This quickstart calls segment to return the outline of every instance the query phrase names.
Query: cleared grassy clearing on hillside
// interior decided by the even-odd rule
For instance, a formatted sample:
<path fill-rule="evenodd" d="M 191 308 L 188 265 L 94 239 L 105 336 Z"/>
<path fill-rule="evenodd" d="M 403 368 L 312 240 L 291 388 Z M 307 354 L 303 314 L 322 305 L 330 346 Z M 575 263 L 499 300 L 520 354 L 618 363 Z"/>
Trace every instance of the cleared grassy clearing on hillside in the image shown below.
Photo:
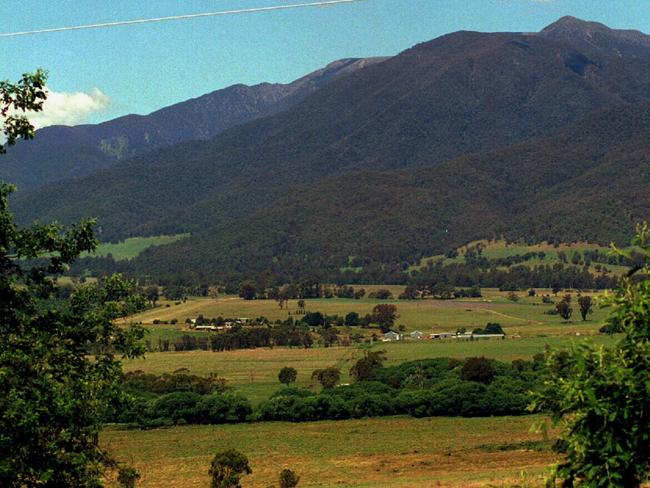
<path fill-rule="evenodd" d="M 606 254 L 612 250 L 608 247 L 593 243 L 582 242 L 554 245 L 546 242 L 532 245 L 509 243 L 503 240 L 480 240 L 471 242 L 457 249 L 459 255 L 451 259 L 443 255 L 439 255 L 422 258 L 419 264 L 411 266 L 409 270 L 418 270 L 426 266 L 429 259 L 434 262 L 441 260 L 446 265 L 464 262 L 464 253 L 469 249 L 475 248 L 480 245 L 482 249 L 482 256 L 488 259 L 496 259 L 541 252 L 545 253 L 544 259 L 537 257 L 519 264 L 527 266 L 550 265 L 562 262 L 558 253 L 563 252 L 567 257 L 568 264 L 571 264 L 571 260 L 575 252 L 592 251 L 596 250 Z M 625 272 L 628 268 L 622 266 L 600 263 L 613 273 L 618 274 Z M 596 273 L 595 262 L 590 265 L 590 272 Z"/>
<path fill-rule="evenodd" d="M 296 471 L 301 477 L 300 486 L 409 487 L 453 486 L 475 487 L 521 481 L 521 472 L 526 472 L 529 482 L 535 482 L 555 457 L 541 441 L 541 436 L 530 432 L 530 426 L 541 418 L 535 416 L 486 418 L 424 418 L 394 417 L 356 420 L 311 422 L 298 424 L 274 422 L 217 426 L 189 426 L 147 431 L 125 431 L 106 429 L 101 436 L 102 445 L 119 459 L 131 461 L 143 476 L 137 486 L 148 487 L 204 487 L 209 483 L 207 472 L 211 458 L 216 451 L 229 448 L 241 449 L 249 458 L 253 474 L 244 478 L 243 483 L 246 487 L 263 488 L 275 483 L 280 470 L 287 467 Z"/>
<path fill-rule="evenodd" d="M 95 252 L 91 253 L 84 253 L 81 257 L 105 257 L 110 254 L 117 261 L 132 259 L 138 256 L 141 252 L 150 247 L 156 246 L 160 246 L 172 243 L 189 236 L 189 234 L 178 234 L 174 235 L 164 235 L 148 237 L 138 237 L 128 238 L 117 243 L 103 243 L 99 245 Z"/>

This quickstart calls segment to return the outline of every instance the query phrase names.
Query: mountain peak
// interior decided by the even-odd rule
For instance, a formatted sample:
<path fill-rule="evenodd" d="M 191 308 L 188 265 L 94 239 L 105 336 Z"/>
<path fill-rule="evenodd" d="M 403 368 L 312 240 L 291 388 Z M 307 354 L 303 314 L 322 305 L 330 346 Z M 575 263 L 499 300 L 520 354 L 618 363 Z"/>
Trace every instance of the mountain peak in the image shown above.
<path fill-rule="evenodd" d="M 596 32 L 616 32 L 616 31 L 599 22 L 583 20 L 572 16 L 563 16 L 555 22 L 542 29 L 541 33 L 546 35 L 553 34 L 592 34 Z"/>
<path fill-rule="evenodd" d="M 579 47 L 585 47 L 608 51 L 620 56 L 632 56 L 640 58 L 650 59 L 650 36 L 635 30 L 623 30 L 611 28 L 599 22 L 583 20 L 572 16 L 565 16 L 541 30 L 540 35 L 547 38 L 571 43 Z"/>

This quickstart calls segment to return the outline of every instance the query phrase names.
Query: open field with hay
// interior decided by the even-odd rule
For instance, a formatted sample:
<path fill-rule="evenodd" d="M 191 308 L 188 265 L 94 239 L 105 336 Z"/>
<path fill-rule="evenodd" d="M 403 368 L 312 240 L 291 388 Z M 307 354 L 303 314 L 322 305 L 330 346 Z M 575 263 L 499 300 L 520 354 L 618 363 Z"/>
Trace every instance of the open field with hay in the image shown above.
<path fill-rule="evenodd" d="M 556 457 L 541 436 L 530 431 L 531 426 L 542 418 L 538 416 L 463 418 L 436 417 L 420 419 L 397 417 L 299 423 L 271 422 L 205 426 L 183 426 L 145 431 L 128 431 L 110 427 L 102 433 L 102 444 L 120 459 L 131 463 L 143 475 L 139 486 L 199 487 L 208 484 L 207 468 L 215 451 L 233 447 L 248 455 L 254 474 L 243 479 L 243 486 L 264 488 L 276 483 L 279 471 L 285 467 L 295 470 L 301 477 L 300 486 L 339 487 L 505 487 L 523 483 L 527 486 L 543 486 L 543 474 Z M 216 373 L 228 381 L 228 385 L 257 405 L 279 389 L 278 370 L 287 365 L 298 370 L 296 386 L 319 391 L 320 385 L 310 377 L 313 370 L 336 365 L 342 372 L 341 383 L 350 382 L 349 369 L 367 348 L 387 351 L 387 365 L 428 358 L 485 356 L 503 361 L 529 358 L 548 347 L 563 347 L 574 341 L 591 340 L 599 344 L 610 344 L 616 339 L 597 333 L 608 311 L 596 309 L 588 321 L 582 322 L 576 309 L 573 322 L 565 323 L 557 316 L 543 313 L 554 305 L 541 303 L 541 296 L 530 297 L 520 291 L 517 302 L 510 301 L 504 292 L 483 289 L 483 298 L 455 300 L 416 300 L 328 299 L 306 300 L 306 309 L 327 314 L 369 313 L 377 303 L 394 303 L 407 330 L 452 331 L 463 327 L 469 330 L 493 321 L 501 323 L 509 337 L 504 340 L 428 340 L 370 344 L 356 347 L 264 348 L 219 352 L 201 351 L 148 353 L 145 359 L 124 361 L 124 369 L 159 374 L 185 368 L 197 375 Z M 151 332 L 149 339 L 179 337 L 183 334 L 208 334 L 190 330 L 184 322 L 201 314 L 205 317 L 260 317 L 283 320 L 294 314 L 298 304 L 292 299 L 284 310 L 271 300 L 245 301 L 235 296 L 214 298 L 193 298 L 179 304 L 169 301 L 129 319 L 143 323 Z M 379 330 L 354 328 L 368 337 Z M 152 322 L 178 320 L 175 325 Z M 392 287 L 393 294 L 401 293 L 402 287 Z"/>
<path fill-rule="evenodd" d="M 210 482 L 207 473 L 212 456 L 219 450 L 234 448 L 248 455 L 253 474 L 242 479 L 244 487 L 264 488 L 277 483 L 278 474 L 284 468 L 290 468 L 302 477 L 299 486 L 338 487 L 456 487 L 511 486 L 525 479 L 529 486 L 541 486 L 543 472 L 555 457 L 540 434 L 531 433 L 530 426 L 542 419 L 536 416 L 485 418 L 426 418 L 392 417 L 369 419 L 299 423 L 272 422 L 214 426 L 186 426 L 145 431 L 104 430 L 101 439 L 103 446 L 120 459 L 132 463 L 142 475 L 138 487 L 205 487 Z"/>

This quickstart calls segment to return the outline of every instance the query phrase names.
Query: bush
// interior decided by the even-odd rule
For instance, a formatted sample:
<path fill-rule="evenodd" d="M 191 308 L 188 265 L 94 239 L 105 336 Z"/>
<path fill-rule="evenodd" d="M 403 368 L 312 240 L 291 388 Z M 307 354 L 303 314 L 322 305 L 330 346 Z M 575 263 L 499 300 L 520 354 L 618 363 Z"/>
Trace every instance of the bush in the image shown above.
<path fill-rule="evenodd" d="M 280 473 L 279 478 L 279 482 L 280 488 L 292 488 L 297 486 L 299 482 L 300 478 L 295 472 L 289 469 L 283 469 Z"/>
<path fill-rule="evenodd" d="M 238 422 L 244 422 L 253 411 L 249 401 L 240 394 L 232 393 L 215 393 L 215 394 L 203 396 L 198 403 L 196 410 L 195 420 L 199 423 L 208 424 L 216 424 Z"/>
<path fill-rule="evenodd" d="M 283 367 L 278 374 L 278 378 L 281 383 L 288 385 L 296 381 L 297 375 L 297 370 L 292 367 Z"/>
<path fill-rule="evenodd" d="M 385 289 L 381 289 L 376 291 L 368 294 L 368 298 L 375 299 L 379 299 L 386 300 L 394 298 L 392 294 L 389 290 Z"/>
<path fill-rule="evenodd" d="M 295 387 L 290 386 L 290 387 L 280 389 L 271 394 L 270 398 L 287 397 L 297 397 L 302 398 L 315 395 L 315 393 L 309 390 L 301 388 Z"/>
<path fill-rule="evenodd" d="M 461 379 L 485 384 L 491 383 L 495 375 L 495 371 L 490 360 L 484 357 L 475 357 L 473 358 L 468 358 L 463 366 L 461 370 Z"/>
<path fill-rule="evenodd" d="M 154 401 L 151 411 L 151 418 L 166 418 L 171 419 L 176 423 L 182 419 L 191 423 L 197 419 L 197 406 L 202 397 L 198 394 L 190 392 L 176 392 L 163 395 Z"/>

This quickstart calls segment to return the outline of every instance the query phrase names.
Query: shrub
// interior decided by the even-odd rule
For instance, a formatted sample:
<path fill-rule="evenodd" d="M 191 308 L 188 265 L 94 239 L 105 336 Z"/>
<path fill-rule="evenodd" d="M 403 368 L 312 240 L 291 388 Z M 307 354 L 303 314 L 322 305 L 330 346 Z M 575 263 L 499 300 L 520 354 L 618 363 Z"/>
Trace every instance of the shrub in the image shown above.
<path fill-rule="evenodd" d="M 487 384 L 491 383 L 495 375 L 495 371 L 490 360 L 484 357 L 473 357 L 466 360 L 461 370 L 461 379 L 468 381 L 472 381 Z"/>
<path fill-rule="evenodd" d="M 176 423 L 182 419 L 188 422 L 194 422 L 197 418 L 197 405 L 202 397 L 198 394 L 190 392 L 176 392 L 160 396 L 152 405 L 152 418 L 167 418 L 171 419 Z"/>
<path fill-rule="evenodd" d="M 295 472 L 289 469 L 283 469 L 280 473 L 279 478 L 279 482 L 280 488 L 292 488 L 297 486 L 299 482 L 300 478 Z"/>
<path fill-rule="evenodd" d="M 195 420 L 200 423 L 209 424 L 215 424 L 237 422 L 242 422 L 246 420 L 248 416 L 252 414 L 252 408 L 249 401 L 240 394 L 232 393 L 214 393 L 214 394 L 203 396 L 198 403 L 196 409 Z"/>
<path fill-rule="evenodd" d="M 280 382 L 286 385 L 295 382 L 297 378 L 297 374 L 298 374 L 296 369 L 292 367 L 283 367 L 278 374 L 278 378 Z"/>
<path fill-rule="evenodd" d="M 338 384 L 340 377 L 340 369 L 333 367 L 329 367 L 327 368 L 315 370 L 312 374 L 311 378 L 317 380 L 321 384 L 323 388 L 328 389 L 332 388 Z"/>
<path fill-rule="evenodd" d="M 379 299 L 386 300 L 394 298 L 392 294 L 389 290 L 385 289 L 381 289 L 376 291 L 368 294 L 368 298 L 375 299 Z"/>

